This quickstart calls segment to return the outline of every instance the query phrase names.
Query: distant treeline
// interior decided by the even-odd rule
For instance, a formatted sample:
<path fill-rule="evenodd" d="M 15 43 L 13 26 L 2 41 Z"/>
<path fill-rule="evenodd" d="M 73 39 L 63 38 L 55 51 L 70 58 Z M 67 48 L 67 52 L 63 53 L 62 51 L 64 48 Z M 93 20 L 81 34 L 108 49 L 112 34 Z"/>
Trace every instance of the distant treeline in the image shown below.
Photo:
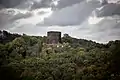
<path fill-rule="evenodd" d="M 9 42 L 13 40 L 18 37 L 21 37 L 21 35 L 17 34 L 12 34 L 7 31 L 3 30 L 2 32 L 0 29 L 0 43 L 4 44 Z"/>

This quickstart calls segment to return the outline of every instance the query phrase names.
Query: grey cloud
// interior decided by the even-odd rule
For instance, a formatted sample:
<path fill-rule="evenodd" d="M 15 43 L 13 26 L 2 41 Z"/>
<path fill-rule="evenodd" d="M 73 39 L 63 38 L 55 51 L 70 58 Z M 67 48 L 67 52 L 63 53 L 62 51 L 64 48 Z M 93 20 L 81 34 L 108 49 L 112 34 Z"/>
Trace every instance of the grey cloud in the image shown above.
<path fill-rule="evenodd" d="M 0 28 L 2 29 L 2 28 L 4 28 L 9 25 L 14 23 L 16 20 L 23 19 L 23 18 L 25 19 L 25 18 L 28 18 L 32 16 L 32 13 L 29 12 L 28 13 L 21 13 L 19 12 L 19 13 L 15 14 L 16 12 L 14 11 L 14 9 L 11 10 L 4 10 L 4 11 L 0 11 Z M 4 12 L 5 11 L 5 12 Z M 14 15 L 15 14 L 15 15 Z"/>
<path fill-rule="evenodd" d="M 51 6 L 51 4 L 52 0 L 27 0 L 25 1 L 19 5 L 17 6 L 16 7 L 16 8 L 25 9 L 27 8 L 28 9 L 32 10 L 40 8 L 47 8 Z"/>
<path fill-rule="evenodd" d="M 105 19 L 103 20 L 97 24 L 93 25 L 91 25 L 94 29 L 93 28 L 94 31 L 92 32 L 105 32 L 109 30 L 115 29 L 115 27 L 117 24 L 115 20 Z"/>
<path fill-rule="evenodd" d="M 52 0 L 42 0 L 39 2 L 34 2 L 34 3 L 31 8 L 32 9 L 41 8 L 50 7 L 51 5 Z"/>
<path fill-rule="evenodd" d="M 84 35 L 86 39 L 97 40 L 95 41 L 103 42 L 107 42 L 111 40 L 113 40 L 120 39 L 120 26 L 119 28 L 120 24 L 120 23 L 116 23 L 116 20 L 108 18 L 103 19 L 101 22 L 100 22 L 96 24 L 90 24 L 86 21 L 80 25 L 80 26 L 77 31 L 78 31 L 78 35 L 80 32 L 81 36 L 78 37 L 84 37 Z"/>
<path fill-rule="evenodd" d="M 43 8 L 50 7 L 51 5 L 52 0 L 0 0 L 0 5 L 5 7 L 6 8 L 17 8 L 24 9 L 28 8 L 32 9 Z"/>
<path fill-rule="evenodd" d="M 23 19 L 31 17 L 33 15 L 30 13 L 25 13 L 27 14 L 20 13 L 15 15 L 11 18 L 11 21 L 14 21 L 20 19 L 22 19 L 25 18 Z"/>
<path fill-rule="evenodd" d="M 46 18 L 45 18 L 43 23 L 41 23 L 37 24 L 41 26 L 45 25 L 46 27 L 46 25 L 49 26 L 55 25 L 62 26 L 67 26 L 80 25 L 84 20 L 88 18 L 88 16 L 90 16 L 93 10 L 100 6 L 98 1 L 95 1 L 87 3 L 86 1 L 83 1 L 77 4 L 75 4 L 71 6 L 63 8 L 54 12 L 53 13 L 50 17 Z"/>
<path fill-rule="evenodd" d="M 1 5 L 7 8 L 12 8 L 18 5 L 25 0 L 0 0 L 0 5 Z"/>
<path fill-rule="evenodd" d="M 59 9 L 74 5 L 75 4 L 77 4 L 83 1 L 86 1 L 84 0 L 59 0 L 58 3 L 59 4 L 55 6 L 53 3 L 54 1 L 58 1 L 57 0 L 1 0 L 0 2 L 0 6 L 1 5 L 7 8 L 14 8 L 27 9 L 25 8 L 29 9 L 28 8 L 32 10 L 34 9 L 43 8 L 49 8 L 50 7 L 54 9 L 54 8 L 57 9 L 55 8 Z M 94 1 L 96 0 L 92 0 Z"/>
<path fill-rule="evenodd" d="M 120 15 L 120 4 L 112 3 L 110 3 L 104 6 L 103 7 L 103 8 L 99 10 L 97 8 L 96 13 L 98 17 L 103 17 L 116 15 Z"/>
<path fill-rule="evenodd" d="M 10 15 L 2 13 L 0 13 L 0 28 L 2 28 L 8 23 Z"/>
<path fill-rule="evenodd" d="M 24 34 L 32 35 L 41 36 L 46 35 L 46 31 L 47 33 L 46 28 L 48 27 L 37 27 L 31 24 L 23 24 L 25 25 L 15 26 L 13 27 L 15 28 L 9 28 L 8 30 L 11 32 L 16 32 L 21 34 L 26 33 Z"/>
<path fill-rule="evenodd" d="M 61 0 L 57 3 L 59 4 L 55 7 L 59 9 L 63 8 L 74 5 L 75 4 L 77 4 L 81 2 L 82 1 L 84 0 Z"/>
<path fill-rule="evenodd" d="M 56 5 L 52 4 L 53 1 L 57 1 L 58 0 L 42 0 L 39 2 L 34 2 L 34 3 L 31 8 L 32 9 L 41 8 L 45 7 L 43 8 L 48 7 L 50 7 L 54 9 L 52 10 L 57 9 L 61 9 L 69 6 L 73 6 L 72 5 L 80 3 L 81 1 L 85 1 L 83 0 L 59 0 L 58 3 L 58 5 L 54 6 Z"/>
<path fill-rule="evenodd" d="M 36 14 L 42 15 L 48 12 L 42 11 L 41 11 Z"/>

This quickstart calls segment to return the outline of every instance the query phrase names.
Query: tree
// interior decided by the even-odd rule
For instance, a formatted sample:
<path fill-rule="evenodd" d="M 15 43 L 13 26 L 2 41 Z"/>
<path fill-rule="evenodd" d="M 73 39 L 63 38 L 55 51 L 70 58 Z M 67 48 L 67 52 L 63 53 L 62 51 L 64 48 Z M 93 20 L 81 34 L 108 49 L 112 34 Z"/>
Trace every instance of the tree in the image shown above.
<path fill-rule="evenodd" d="M 24 59 L 26 55 L 26 48 L 27 50 L 26 44 L 23 38 L 21 37 L 17 38 L 16 39 L 12 41 L 12 46 L 16 52 L 17 53 L 21 54 Z"/>
<path fill-rule="evenodd" d="M 43 43 L 40 39 L 38 42 L 38 54 L 40 54 L 42 51 Z M 40 55 L 38 55 L 38 56 L 39 56 Z"/>

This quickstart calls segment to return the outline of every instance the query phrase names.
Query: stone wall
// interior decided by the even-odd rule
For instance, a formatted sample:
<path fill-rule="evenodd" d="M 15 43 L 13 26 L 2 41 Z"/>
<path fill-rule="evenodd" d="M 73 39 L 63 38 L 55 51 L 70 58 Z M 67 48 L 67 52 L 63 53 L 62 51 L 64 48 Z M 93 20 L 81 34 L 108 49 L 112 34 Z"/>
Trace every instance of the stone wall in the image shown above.
<path fill-rule="evenodd" d="M 55 31 L 50 31 L 48 32 L 47 33 L 47 44 L 56 44 L 61 43 L 61 32 Z"/>

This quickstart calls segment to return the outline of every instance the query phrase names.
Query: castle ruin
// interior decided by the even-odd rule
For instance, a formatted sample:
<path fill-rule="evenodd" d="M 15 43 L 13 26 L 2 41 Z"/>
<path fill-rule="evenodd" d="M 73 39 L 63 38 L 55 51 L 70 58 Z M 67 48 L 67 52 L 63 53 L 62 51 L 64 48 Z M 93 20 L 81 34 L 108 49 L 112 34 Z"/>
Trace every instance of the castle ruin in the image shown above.
<path fill-rule="evenodd" d="M 61 32 L 57 31 L 50 31 L 48 32 L 47 33 L 47 44 L 56 44 L 61 43 Z"/>

